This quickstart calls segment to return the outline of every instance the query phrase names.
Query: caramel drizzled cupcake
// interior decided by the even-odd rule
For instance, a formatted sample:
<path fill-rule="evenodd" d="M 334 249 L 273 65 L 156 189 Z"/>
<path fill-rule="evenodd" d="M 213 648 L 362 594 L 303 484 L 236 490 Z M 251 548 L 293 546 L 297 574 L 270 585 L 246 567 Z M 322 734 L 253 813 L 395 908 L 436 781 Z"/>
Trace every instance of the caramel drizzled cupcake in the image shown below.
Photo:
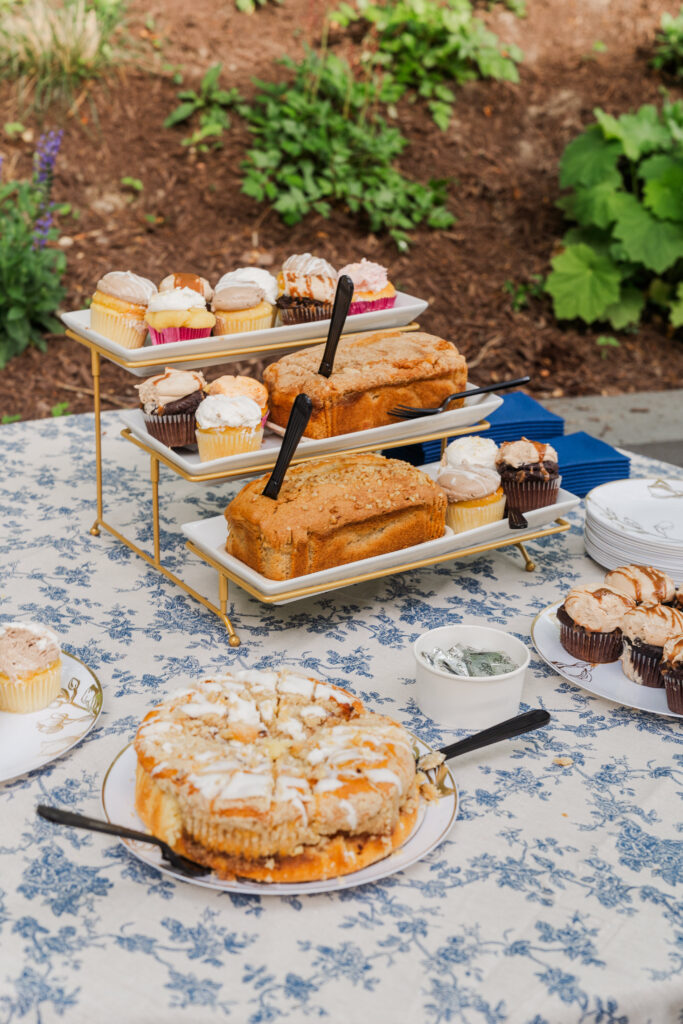
<path fill-rule="evenodd" d="M 276 303 L 282 323 L 287 325 L 326 319 L 331 316 L 338 278 L 338 273 L 327 261 L 308 253 L 292 255 L 284 263 L 278 281 L 280 292 Z"/>
<path fill-rule="evenodd" d="M 621 623 L 626 613 L 636 606 L 632 599 L 605 585 L 589 586 L 574 587 L 567 596 L 564 603 L 556 613 L 561 626 L 560 640 L 564 648 L 577 659 L 597 664 L 616 662 L 622 653 L 622 640 Z"/>
<path fill-rule="evenodd" d="M 682 633 L 668 639 L 663 646 L 662 660 L 660 664 L 660 669 L 665 687 L 668 709 L 679 714 L 683 714 L 683 633 Z"/>
<path fill-rule="evenodd" d="M 683 610 L 683 587 L 679 587 L 676 591 L 674 598 L 673 605 L 675 608 Z"/>
<path fill-rule="evenodd" d="M 196 274 L 186 272 L 184 273 L 174 273 L 169 275 L 162 280 L 159 286 L 159 292 L 166 292 L 184 288 L 188 288 L 197 292 L 203 297 L 206 302 L 210 301 L 213 295 L 213 289 L 206 279 Z"/>
<path fill-rule="evenodd" d="M 667 574 L 649 566 L 627 565 L 608 572 L 605 576 L 605 584 L 610 587 L 628 596 L 637 604 L 674 604 L 675 592 L 675 585 L 673 581 Z"/>
<path fill-rule="evenodd" d="M 501 444 L 496 460 L 496 465 L 507 500 L 508 508 L 516 510 L 522 513 L 554 504 L 557 499 L 560 482 L 557 452 L 551 445 L 522 439 Z"/>
<path fill-rule="evenodd" d="M 621 626 L 623 636 L 622 667 L 627 677 L 641 685 L 661 688 L 665 684 L 660 669 L 664 644 L 671 638 L 683 632 L 683 611 L 659 604 L 642 604 L 625 613 Z"/>
<path fill-rule="evenodd" d="M 147 430 L 149 434 L 170 447 L 182 447 L 195 444 L 195 412 L 205 396 L 206 382 L 201 372 L 178 370 L 166 368 L 163 374 L 156 375 L 135 386 L 138 392 Z"/>
<path fill-rule="evenodd" d="M 61 654 L 58 638 L 52 631 L 39 624 L 10 621 L 0 625 L 0 711 L 27 713 L 47 707 L 59 694 L 61 686 Z"/>

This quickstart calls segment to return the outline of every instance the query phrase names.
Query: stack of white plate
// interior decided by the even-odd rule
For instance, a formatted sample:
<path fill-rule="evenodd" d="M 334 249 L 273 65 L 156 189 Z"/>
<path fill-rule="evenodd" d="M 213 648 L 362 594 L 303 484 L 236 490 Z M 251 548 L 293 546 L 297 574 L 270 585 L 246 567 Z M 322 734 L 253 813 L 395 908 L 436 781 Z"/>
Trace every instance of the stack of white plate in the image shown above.
<path fill-rule="evenodd" d="M 683 480 L 647 478 L 609 482 L 592 489 L 586 497 L 585 546 L 587 553 L 604 568 L 612 569 L 627 564 L 649 565 L 669 574 L 678 586 L 683 585 Z"/>

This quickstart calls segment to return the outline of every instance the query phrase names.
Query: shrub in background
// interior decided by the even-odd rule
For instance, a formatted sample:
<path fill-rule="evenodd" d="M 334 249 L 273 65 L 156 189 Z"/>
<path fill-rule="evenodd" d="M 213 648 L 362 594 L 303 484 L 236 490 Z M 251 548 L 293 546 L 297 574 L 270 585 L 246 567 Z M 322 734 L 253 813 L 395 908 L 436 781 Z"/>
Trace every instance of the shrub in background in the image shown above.
<path fill-rule="evenodd" d="M 647 302 L 654 305 L 669 317 L 672 326 L 683 325 L 683 103 L 665 103 L 661 111 L 650 104 L 616 118 L 596 108 L 596 121 L 566 147 L 560 162 L 560 186 L 569 192 L 557 202 L 573 226 L 564 237 L 564 249 L 551 260 L 552 271 L 545 282 L 557 317 L 561 319 L 579 318 L 588 323 L 608 321 L 616 330 L 638 323 Z"/>
<path fill-rule="evenodd" d="M 65 293 L 61 281 L 67 264 L 62 251 L 46 246 L 47 241 L 56 240 L 57 232 L 53 227 L 54 205 L 50 198 L 54 165 L 61 143 L 61 132 L 49 132 L 39 140 L 34 158 L 34 172 L 31 181 L 0 183 L 0 368 L 32 344 L 44 350 L 43 332 L 61 331 L 61 325 L 53 315 Z"/>
<path fill-rule="evenodd" d="M 664 11 L 661 19 L 659 31 L 655 34 L 654 56 L 651 62 L 652 66 L 658 70 L 664 71 L 677 77 L 683 77 L 683 6 L 676 16 Z"/>

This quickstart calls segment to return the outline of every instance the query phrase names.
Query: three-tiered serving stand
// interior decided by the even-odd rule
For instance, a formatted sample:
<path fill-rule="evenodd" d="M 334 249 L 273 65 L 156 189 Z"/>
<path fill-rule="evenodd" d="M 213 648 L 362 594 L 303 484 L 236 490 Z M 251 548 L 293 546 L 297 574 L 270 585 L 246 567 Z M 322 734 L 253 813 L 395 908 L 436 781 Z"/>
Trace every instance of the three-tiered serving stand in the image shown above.
<path fill-rule="evenodd" d="M 316 594 L 324 591 L 457 559 L 494 549 L 515 546 L 522 554 L 526 571 L 536 568 L 526 549 L 524 542 L 569 530 L 570 523 L 560 517 L 551 524 L 525 533 L 523 542 L 511 536 L 430 557 L 414 558 L 392 567 L 353 573 L 353 564 L 349 565 L 350 573 L 342 582 L 297 585 L 274 596 L 264 593 L 188 539 L 185 546 L 218 573 L 218 606 L 198 592 L 162 563 L 160 545 L 159 494 L 160 462 L 192 484 L 266 473 L 274 468 L 278 449 L 273 449 L 272 461 L 251 468 L 243 462 L 238 469 L 207 470 L 190 473 L 143 441 L 127 427 L 120 431 L 123 437 L 149 456 L 152 499 L 153 553 L 145 551 L 106 521 L 103 504 L 103 479 L 100 372 L 102 359 L 106 358 L 135 375 L 158 368 L 191 365 L 196 368 L 250 358 L 256 359 L 324 342 L 324 337 L 303 340 L 248 345 L 238 348 L 214 349 L 208 354 L 198 354 L 196 358 L 174 354 L 163 345 L 146 348 L 149 357 L 129 359 L 122 348 L 117 352 L 80 332 L 77 327 L 69 326 L 65 335 L 90 349 L 94 400 L 97 516 L 89 532 L 95 537 L 105 530 L 172 582 L 220 618 L 226 627 L 230 646 L 237 647 L 241 643 L 228 612 L 229 582 L 233 582 L 264 603 L 279 603 Z M 442 453 L 449 437 L 485 430 L 490 425 L 485 419 L 476 424 L 459 428 L 444 426 L 417 434 L 412 433 L 344 449 L 344 454 L 371 452 L 441 439 Z M 291 463 L 300 463 L 320 456 L 306 452 L 303 445 Z M 414 322 L 392 331 L 410 331 L 418 329 L 418 324 Z"/>

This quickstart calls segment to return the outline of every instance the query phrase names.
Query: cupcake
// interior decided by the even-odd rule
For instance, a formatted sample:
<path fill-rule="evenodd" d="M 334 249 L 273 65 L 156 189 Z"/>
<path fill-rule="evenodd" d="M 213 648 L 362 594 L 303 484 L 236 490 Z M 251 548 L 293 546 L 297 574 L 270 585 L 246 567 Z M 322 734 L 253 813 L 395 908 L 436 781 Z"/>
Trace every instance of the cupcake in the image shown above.
<path fill-rule="evenodd" d="M 522 513 L 554 504 L 557 499 L 560 482 L 557 452 L 550 445 L 523 439 L 501 444 L 496 460 L 496 467 L 500 475 L 508 506 Z"/>
<path fill-rule="evenodd" d="M 675 595 L 675 584 L 667 574 L 649 566 L 627 565 L 608 572 L 605 576 L 605 584 L 627 595 L 637 604 L 673 604 Z"/>
<path fill-rule="evenodd" d="M 136 385 L 148 433 L 170 447 L 181 447 L 195 444 L 195 411 L 205 396 L 206 382 L 201 372 L 178 370 L 166 368 L 163 374 L 151 377 Z"/>
<path fill-rule="evenodd" d="M 159 286 L 159 292 L 166 292 L 183 288 L 189 288 L 199 293 L 208 304 L 213 295 L 213 290 L 207 280 L 194 273 L 175 273 L 169 275 L 163 279 Z"/>
<path fill-rule="evenodd" d="M 440 464 L 436 480 L 448 499 L 446 523 L 456 534 L 485 524 L 502 520 L 505 507 L 505 497 L 501 484 L 500 476 L 495 468 L 497 446 L 492 440 L 474 437 L 464 437 L 456 440 L 448 446 Z"/>
<path fill-rule="evenodd" d="M 670 638 L 664 643 L 660 670 L 664 683 L 666 694 L 667 705 L 670 710 L 678 714 L 683 714 L 683 632 Z"/>
<path fill-rule="evenodd" d="M 627 596 L 603 584 L 593 586 L 579 586 L 570 590 L 563 604 L 557 611 L 557 617 L 561 625 L 560 640 L 564 648 L 575 658 L 596 664 L 610 663 L 618 660 L 622 652 L 622 642 L 621 623 L 626 613 L 635 607 L 634 601 Z"/>
<path fill-rule="evenodd" d="M 115 271 L 105 274 L 99 281 L 90 308 L 90 328 L 128 349 L 136 349 L 143 346 L 147 332 L 145 321 L 145 315 L 149 301 L 158 293 L 154 283 L 129 271 Z"/>
<path fill-rule="evenodd" d="M 274 276 L 261 268 L 246 267 L 224 274 L 216 285 L 212 304 L 212 308 L 216 316 L 215 334 L 227 334 L 266 329 L 273 326 L 276 309 L 275 304 L 277 296 L 277 282 Z"/>
<path fill-rule="evenodd" d="M 354 291 L 351 305 L 349 311 L 350 315 L 390 308 L 394 306 L 396 299 L 396 291 L 393 285 L 388 280 L 386 268 L 363 257 L 360 262 L 348 264 L 339 271 L 339 276 L 346 275 L 350 277 L 354 286 Z"/>
<path fill-rule="evenodd" d="M 268 391 L 264 384 L 251 377 L 225 375 L 210 383 L 206 389 L 208 395 L 226 395 L 230 397 L 241 396 L 249 397 L 259 405 L 262 417 L 262 426 L 265 426 L 268 414 Z"/>
<path fill-rule="evenodd" d="M 659 604 L 642 604 L 627 612 L 622 620 L 623 648 L 621 658 L 623 670 L 627 677 L 642 685 L 654 687 L 664 687 L 664 681 L 660 669 L 664 645 L 668 639 L 683 632 L 683 611 Z"/>
<path fill-rule="evenodd" d="M 679 587 L 675 593 L 673 604 L 674 607 L 683 610 L 683 587 Z"/>
<path fill-rule="evenodd" d="M 337 285 L 338 273 L 328 262 L 309 253 L 290 256 L 285 262 L 278 279 L 280 293 L 276 303 L 282 323 L 286 325 L 328 319 L 331 315 Z"/>
<path fill-rule="evenodd" d="M 0 711 L 23 713 L 39 710 L 51 704 L 60 692 L 61 684 L 61 655 L 58 638 L 52 631 L 38 624 L 9 621 L 0 625 Z"/>
<path fill-rule="evenodd" d="M 153 344 L 163 344 L 187 340 L 191 340 L 209 336 L 215 323 L 215 317 L 206 307 L 206 303 L 202 295 L 192 288 L 184 287 L 155 294 L 148 305 L 145 319 L 149 329 Z"/>
<path fill-rule="evenodd" d="M 262 417 L 260 406 L 251 398 L 244 396 L 231 397 L 221 394 L 215 394 L 204 399 L 196 410 L 196 438 L 201 462 L 208 461 L 239 453 L 259 450 L 263 436 Z"/>

